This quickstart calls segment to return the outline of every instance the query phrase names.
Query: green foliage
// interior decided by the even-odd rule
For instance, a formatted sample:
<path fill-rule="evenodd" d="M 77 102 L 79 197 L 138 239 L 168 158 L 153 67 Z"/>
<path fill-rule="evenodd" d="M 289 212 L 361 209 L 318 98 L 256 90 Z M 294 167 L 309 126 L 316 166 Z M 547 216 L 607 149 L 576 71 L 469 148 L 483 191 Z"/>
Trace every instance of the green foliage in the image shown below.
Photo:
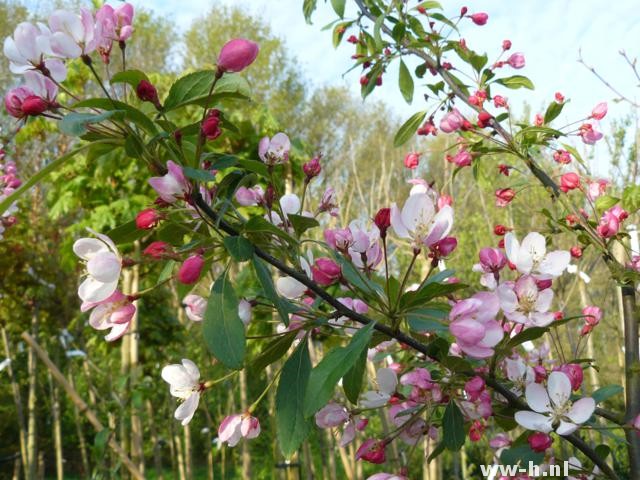
<path fill-rule="evenodd" d="M 460 410 L 453 399 L 447 405 L 442 419 L 443 439 L 443 444 L 449 451 L 458 451 L 463 446 L 465 441 L 464 418 Z"/>

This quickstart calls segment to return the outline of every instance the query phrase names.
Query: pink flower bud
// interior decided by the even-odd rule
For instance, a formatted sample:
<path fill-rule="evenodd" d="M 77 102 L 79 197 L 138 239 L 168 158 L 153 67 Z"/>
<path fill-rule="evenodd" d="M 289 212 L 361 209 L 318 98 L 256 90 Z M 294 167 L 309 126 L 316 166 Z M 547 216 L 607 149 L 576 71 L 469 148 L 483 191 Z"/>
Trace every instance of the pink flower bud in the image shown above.
<path fill-rule="evenodd" d="M 582 367 L 577 364 L 564 364 L 559 367 L 553 370 L 559 371 L 565 374 L 569 379 L 571 383 L 572 390 L 577 391 L 582 384 L 584 376 Z"/>
<path fill-rule="evenodd" d="M 583 252 L 581 247 L 577 246 L 572 246 L 570 249 L 571 258 L 572 257 L 578 259 L 582 257 Z"/>
<path fill-rule="evenodd" d="M 142 254 L 157 260 L 173 255 L 173 251 L 171 245 L 165 242 L 159 241 L 154 241 L 145 248 Z"/>
<path fill-rule="evenodd" d="M 312 277 L 315 282 L 322 286 L 328 286 L 338 281 L 341 275 L 341 269 L 339 265 L 328 257 L 322 257 L 317 259 L 312 267 Z"/>
<path fill-rule="evenodd" d="M 542 383 L 548 377 L 547 372 L 544 366 L 540 365 L 537 365 L 533 367 L 533 368 L 535 376 L 535 380 L 534 378 L 535 383 Z"/>
<path fill-rule="evenodd" d="M 33 91 L 27 87 L 18 87 L 8 91 L 4 99 L 5 107 L 7 111 L 12 117 L 20 119 L 25 117 L 26 115 L 23 109 L 23 104 L 26 98 L 34 95 Z"/>
<path fill-rule="evenodd" d="M 158 96 L 158 92 L 154 85 L 147 80 L 143 79 L 138 84 L 136 88 L 136 94 L 141 101 L 153 103 L 159 110 L 161 108 Z"/>
<path fill-rule="evenodd" d="M 588 306 L 582 309 L 582 313 L 585 317 L 585 322 L 590 325 L 594 326 L 598 324 L 602 317 L 602 312 L 600 308 L 596 306 Z"/>
<path fill-rule="evenodd" d="M 420 154 L 416 152 L 411 152 L 406 155 L 404 159 L 404 166 L 409 169 L 413 169 L 417 168 L 419 164 Z"/>
<path fill-rule="evenodd" d="M 435 260 L 446 257 L 453 252 L 456 248 L 458 243 L 456 237 L 446 237 L 429 246 L 430 252 L 429 256 Z"/>
<path fill-rule="evenodd" d="M 444 115 L 440 122 L 440 128 L 443 132 L 447 133 L 451 133 L 457 130 L 462 127 L 464 119 L 460 113 L 457 109 L 452 109 L 451 111 Z"/>
<path fill-rule="evenodd" d="M 203 122 L 201 127 L 202 135 L 208 140 L 214 140 L 220 136 L 222 132 L 220 128 L 220 111 L 216 109 L 212 109 L 208 112 L 207 116 Z"/>
<path fill-rule="evenodd" d="M 187 285 L 194 284 L 198 279 L 204 266 L 204 258 L 199 254 L 195 254 L 186 259 L 181 266 L 178 272 L 178 280 L 182 283 Z"/>
<path fill-rule="evenodd" d="M 603 119 L 606 115 L 608 111 L 608 106 L 606 102 L 602 102 L 598 104 L 597 104 L 592 111 L 591 116 L 591 118 L 598 120 L 599 120 Z"/>
<path fill-rule="evenodd" d="M 541 453 L 545 451 L 552 446 L 553 440 L 549 435 L 541 432 L 535 432 L 529 436 L 527 440 L 531 449 L 535 452 Z"/>
<path fill-rule="evenodd" d="M 511 55 L 507 60 L 507 62 L 512 68 L 516 69 L 520 69 L 524 67 L 525 65 L 525 58 L 523 53 L 517 52 Z"/>
<path fill-rule="evenodd" d="M 485 429 L 485 427 L 479 420 L 475 420 L 472 424 L 469 431 L 469 439 L 473 442 L 477 442 L 481 440 Z"/>
<path fill-rule="evenodd" d="M 503 40 L 502 45 L 503 50 L 507 51 L 508 50 L 512 47 L 512 43 L 510 40 L 506 39 L 507 40 Z"/>
<path fill-rule="evenodd" d="M 152 208 L 148 208 L 139 212 L 136 217 L 136 227 L 139 229 L 148 230 L 154 228 L 159 222 L 162 217 L 156 210 Z"/>
<path fill-rule="evenodd" d="M 322 167 L 321 168 L 320 158 L 317 156 L 311 159 L 310 161 L 303 164 L 303 171 L 305 174 L 307 181 L 317 176 L 321 173 Z"/>
<path fill-rule="evenodd" d="M 580 187 L 581 184 L 579 175 L 575 173 L 571 172 L 562 175 L 560 181 L 560 188 L 563 192 L 567 193 L 568 191 L 573 190 Z"/>
<path fill-rule="evenodd" d="M 439 212 L 443 207 L 448 206 L 452 206 L 453 204 L 453 200 L 451 196 L 447 195 L 439 195 L 437 202 L 437 207 Z"/>
<path fill-rule="evenodd" d="M 464 390 L 468 397 L 470 401 L 474 402 L 479 399 L 480 395 L 485 389 L 485 383 L 484 379 L 478 376 L 476 376 L 469 380 L 465 383 Z"/>
<path fill-rule="evenodd" d="M 488 20 L 488 14 L 483 12 L 478 12 L 480 13 L 475 13 L 471 15 L 470 16 L 471 20 L 477 25 L 482 26 L 486 24 Z"/>
<path fill-rule="evenodd" d="M 37 116 L 41 114 L 47 110 L 48 104 L 45 100 L 37 96 L 33 95 L 26 97 L 22 104 L 22 109 L 23 113 L 27 116 Z"/>
<path fill-rule="evenodd" d="M 243 70 L 253 63 L 259 52 L 259 45 L 253 42 L 245 39 L 233 39 L 225 44 L 222 48 L 218 57 L 218 69 L 223 72 L 239 72 Z"/>
<path fill-rule="evenodd" d="M 376 214 L 374 218 L 374 224 L 379 228 L 381 238 L 386 238 L 386 233 L 391 224 L 390 215 L 390 208 L 381 208 Z"/>
<path fill-rule="evenodd" d="M 495 191 L 496 202 L 496 206 L 500 207 L 504 207 L 512 201 L 516 194 L 514 190 L 510 188 L 502 188 L 504 189 L 499 189 Z"/>
<path fill-rule="evenodd" d="M 485 247 L 480 250 L 479 255 L 480 263 L 484 271 L 489 272 L 497 272 L 501 270 L 506 264 L 506 257 L 500 249 L 489 247 Z"/>
<path fill-rule="evenodd" d="M 561 164 L 568 164 L 571 162 L 572 158 L 570 154 L 567 150 L 560 149 L 556 151 L 555 151 L 553 155 L 554 160 L 558 163 Z"/>
<path fill-rule="evenodd" d="M 372 439 L 367 439 L 358 449 L 356 453 L 356 461 L 361 459 L 374 464 L 380 464 L 385 462 L 386 458 L 385 450 L 386 446 L 384 441 Z"/>

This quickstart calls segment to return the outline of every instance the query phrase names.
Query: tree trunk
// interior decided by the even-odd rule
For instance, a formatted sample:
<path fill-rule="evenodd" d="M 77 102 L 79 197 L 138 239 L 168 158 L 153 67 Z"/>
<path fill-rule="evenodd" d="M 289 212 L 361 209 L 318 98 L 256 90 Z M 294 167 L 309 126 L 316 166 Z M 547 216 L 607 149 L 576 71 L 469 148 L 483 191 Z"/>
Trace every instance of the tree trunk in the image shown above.
<path fill-rule="evenodd" d="M 130 366 L 131 360 L 131 335 L 128 333 L 121 338 L 121 364 L 120 373 L 122 377 L 126 379 L 121 396 L 121 409 L 119 423 L 120 437 L 120 443 L 125 452 L 130 453 L 130 441 L 131 437 L 130 420 L 129 416 L 126 414 L 127 410 L 126 406 L 130 402 L 131 398 L 130 394 L 131 390 Z M 125 294 L 131 293 L 132 273 L 131 269 L 126 268 L 122 272 L 122 292 Z M 123 478 L 127 478 L 125 471 Z"/>
<path fill-rule="evenodd" d="M 38 472 L 37 443 L 37 416 L 36 412 L 37 400 L 37 387 L 36 354 L 33 347 L 30 347 L 28 355 L 28 403 L 27 407 L 28 413 L 28 430 L 27 445 L 28 467 L 28 479 L 35 479 Z M 32 335 L 35 340 L 38 336 L 38 310 L 36 305 L 32 318 L 31 327 L 32 325 Z"/>
<path fill-rule="evenodd" d="M 1 334 L 3 339 L 5 355 L 9 361 L 7 368 L 8 373 L 11 383 L 12 392 L 16 409 L 16 419 L 18 423 L 20 450 L 22 467 L 25 477 L 28 480 L 28 471 L 27 433 L 25 423 L 21 397 L 20 388 L 16 380 L 12 365 L 13 359 L 8 336 L 4 327 L 0 327 Z"/>
<path fill-rule="evenodd" d="M 74 414 L 77 436 L 78 436 L 80 452 L 81 456 L 82 467 L 82 471 L 84 478 L 89 478 L 91 474 L 91 470 L 87 450 L 87 446 L 85 436 L 84 434 L 82 421 L 77 407 L 74 404 Z M 68 375 L 68 380 L 71 386 L 75 389 L 73 378 L 73 376 L 70 372 Z"/>
<path fill-rule="evenodd" d="M 640 354 L 639 343 L 638 314 L 635 296 L 635 290 L 633 285 L 624 285 L 622 289 L 624 321 L 625 325 L 625 365 L 626 387 L 626 411 L 625 420 L 631 422 L 640 412 Z M 640 478 L 640 437 L 634 429 L 625 430 L 627 441 L 629 445 L 628 450 L 631 475 L 630 478 Z"/>
<path fill-rule="evenodd" d="M 53 421 L 53 435 L 56 466 L 56 476 L 57 480 L 63 480 L 64 476 L 63 463 L 63 453 L 61 427 L 61 419 L 59 395 L 58 388 L 54 383 L 50 371 L 48 376 L 50 387 L 51 401 L 51 405 Z"/>
<path fill-rule="evenodd" d="M 176 456 L 178 468 L 179 476 L 180 480 L 187 480 L 186 475 L 185 463 L 183 453 L 182 441 L 179 435 L 176 433 L 173 437 L 173 441 L 175 446 Z"/>
<path fill-rule="evenodd" d="M 252 478 L 251 471 L 251 462 L 249 442 L 242 442 L 242 464 L 243 478 L 249 479 Z M 240 400 L 242 412 L 245 412 L 248 407 L 247 394 L 246 370 L 241 370 L 239 374 L 240 392 Z"/>
<path fill-rule="evenodd" d="M 193 476 L 192 455 L 191 438 L 190 425 L 188 424 L 183 427 L 184 445 L 185 471 L 188 480 L 192 480 Z"/>
<path fill-rule="evenodd" d="M 147 416 L 149 420 L 149 425 L 150 435 L 153 447 L 153 454 L 155 474 L 155 478 L 158 480 L 164 480 L 162 463 L 161 446 L 158 436 L 156 426 L 153 415 L 153 408 L 150 400 L 146 400 L 146 404 Z"/>

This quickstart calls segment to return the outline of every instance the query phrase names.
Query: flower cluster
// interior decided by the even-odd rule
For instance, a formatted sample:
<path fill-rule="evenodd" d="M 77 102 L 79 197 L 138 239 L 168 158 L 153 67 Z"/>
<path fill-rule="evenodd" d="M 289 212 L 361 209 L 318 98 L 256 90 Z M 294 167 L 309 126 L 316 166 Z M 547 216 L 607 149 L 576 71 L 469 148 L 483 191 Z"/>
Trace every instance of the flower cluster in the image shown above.
<path fill-rule="evenodd" d="M 6 159 L 6 152 L 0 148 L 0 201 L 4 200 L 16 190 L 22 183 L 16 174 L 18 173 L 16 164 L 14 161 Z M 2 239 L 6 230 L 17 222 L 17 218 L 13 215 L 17 212 L 17 204 L 13 203 L 0 217 L 0 239 Z"/>

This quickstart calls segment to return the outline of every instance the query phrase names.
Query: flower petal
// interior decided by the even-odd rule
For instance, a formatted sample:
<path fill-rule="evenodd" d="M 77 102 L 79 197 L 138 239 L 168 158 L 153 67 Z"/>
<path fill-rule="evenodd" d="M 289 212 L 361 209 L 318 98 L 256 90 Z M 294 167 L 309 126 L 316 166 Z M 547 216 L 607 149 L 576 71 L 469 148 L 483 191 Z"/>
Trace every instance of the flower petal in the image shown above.
<path fill-rule="evenodd" d="M 104 243 L 97 239 L 91 238 L 79 238 L 73 245 L 73 250 L 76 255 L 84 260 L 88 260 L 98 253 L 103 252 L 108 252 L 108 247 Z"/>
<path fill-rule="evenodd" d="M 569 399 L 572 389 L 569 377 L 565 373 L 558 371 L 550 373 L 547 384 L 549 396 L 554 405 L 558 407 L 564 406 Z"/>
<path fill-rule="evenodd" d="M 544 415 L 538 413 L 527 411 L 519 411 L 515 413 L 515 420 L 519 425 L 528 430 L 539 431 L 544 433 L 548 433 L 553 430 L 552 426 L 552 422 L 550 418 Z"/>
<path fill-rule="evenodd" d="M 581 424 L 587 421 L 591 416 L 595 410 L 596 405 L 594 399 L 590 397 L 586 397 L 579 400 L 573 403 L 572 408 L 567 412 L 567 416 L 574 422 L 578 424 Z"/>
<path fill-rule="evenodd" d="M 193 392 L 175 411 L 174 416 L 177 420 L 181 420 L 183 426 L 187 425 L 191 420 L 198 406 L 199 402 L 200 394 L 197 392 Z"/>
<path fill-rule="evenodd" d="M 395 392 L 398 382 L 397 376 L 394 370 L 387 368 L 380 368 L 376 374 L 376 378 L 380 391 L 387 394 L 391 394 Z"/>
<path fill-rule="evenodd" d="M 79 287 L 78 290 L 78 294 L 81 300 L 87 302 L 100 302 L 110 297 L 117 288 L 118 280 L 111 282 L 101 282 L 91 277 L 87 277 Z"/>
<path fill-rule="evenodd" d="M 530 408 L 536 412 L 541 413 L 550 412 L 551 408 L 549 396 L 546 389 L 542 385 L 535 383 L 527 385 L 525 393 L 526 399 Z"/>
<path fill-rule="evenodd" d="M 578 427 L 576 424 L 570 422 L 566 422 L 561 420 L 559 425 L 556 430 L 557 435 L 569 435 L 576 431 Z"/>
<path fill-rule="evenodd" d="M 558 251 L 549 252 L 539 264 L 538 271 L 542 274 L 549 275 L 553 277 L 557 277 L 560 276 L 570 263 L 571 257 L 568 251 Z"/>

